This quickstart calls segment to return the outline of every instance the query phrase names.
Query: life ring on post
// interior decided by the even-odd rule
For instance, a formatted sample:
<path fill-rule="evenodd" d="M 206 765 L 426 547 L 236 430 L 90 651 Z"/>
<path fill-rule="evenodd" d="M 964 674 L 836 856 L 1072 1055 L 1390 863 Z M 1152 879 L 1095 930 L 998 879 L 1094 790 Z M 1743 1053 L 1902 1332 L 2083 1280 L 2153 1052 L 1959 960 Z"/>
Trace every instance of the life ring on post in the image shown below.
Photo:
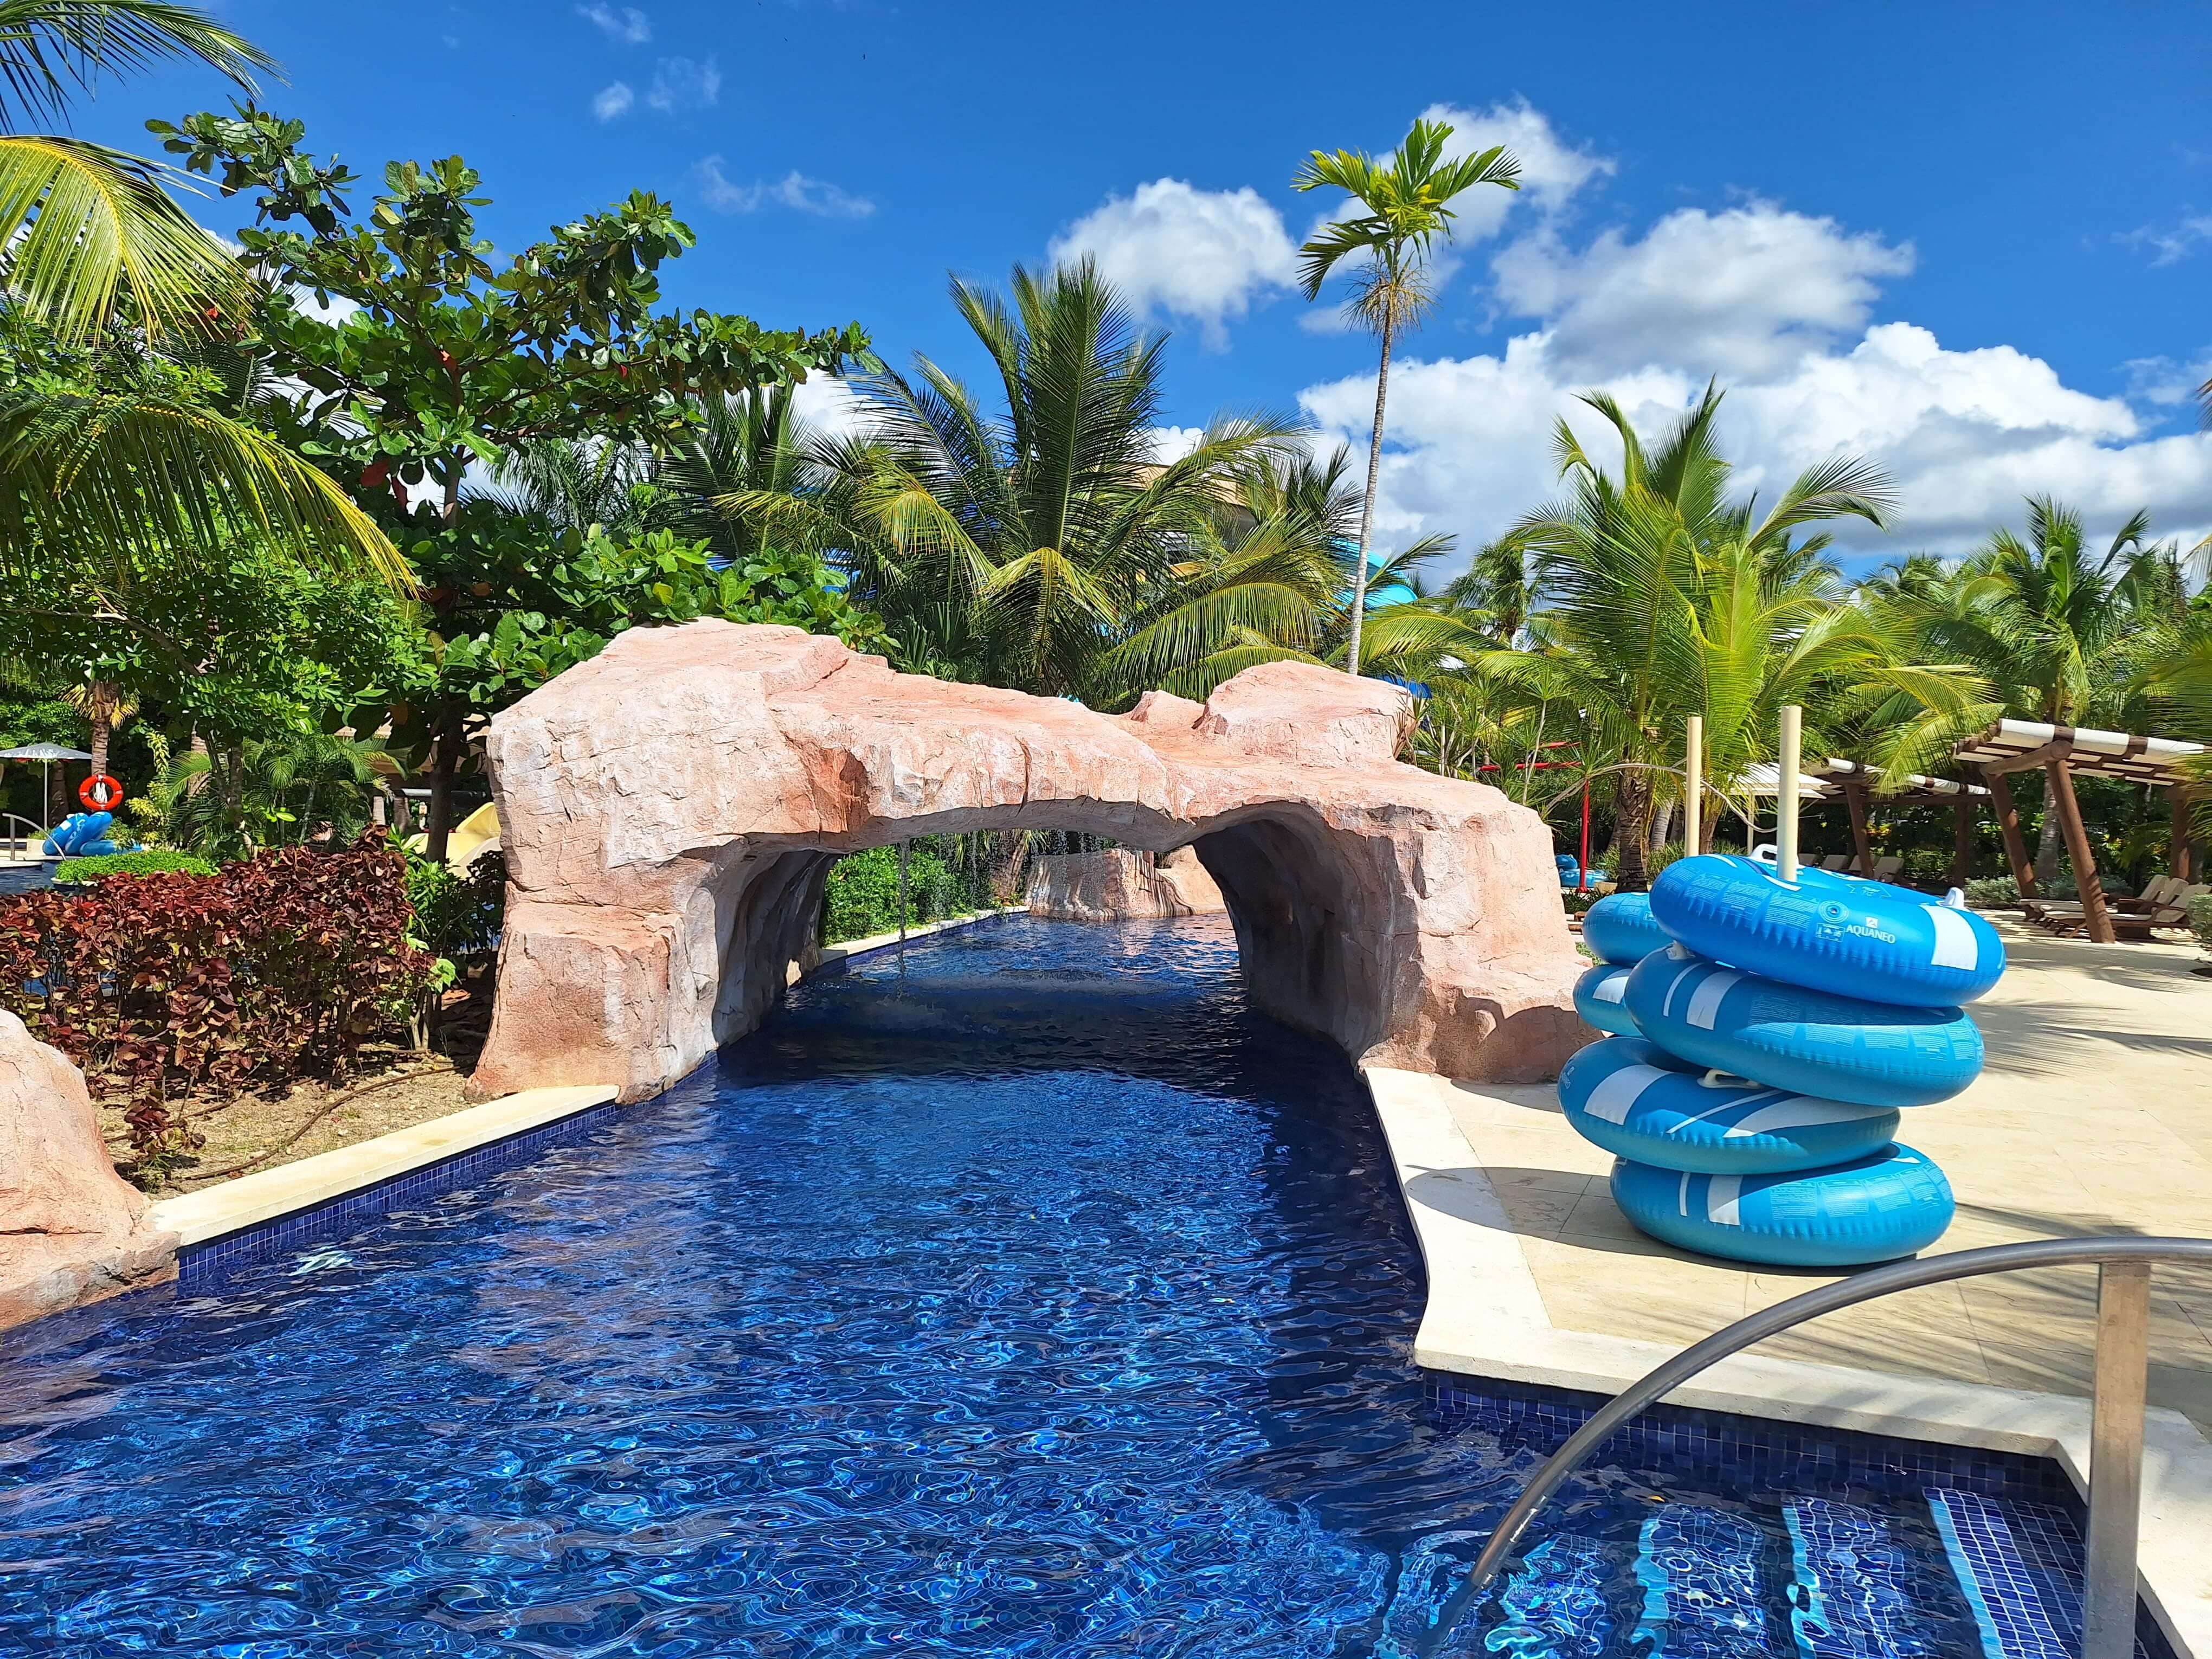
<path fill-rule="evenodd" d="M 124 800 L 125 788 L 113 776 L 102 773 L 90 775 L 79 787 L 77 793 L 82 804 L 90 811 L 110 811 Z"/>

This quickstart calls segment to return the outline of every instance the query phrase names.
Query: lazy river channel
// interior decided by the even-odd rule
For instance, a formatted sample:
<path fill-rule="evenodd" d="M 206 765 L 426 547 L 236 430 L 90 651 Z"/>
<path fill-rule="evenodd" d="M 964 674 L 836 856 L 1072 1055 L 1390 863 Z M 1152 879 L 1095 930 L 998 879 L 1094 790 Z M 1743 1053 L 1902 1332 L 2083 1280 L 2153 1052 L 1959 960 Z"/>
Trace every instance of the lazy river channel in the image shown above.
<path fill-rule="evenodd" d="M 1432 1650 L 1571 1656 L 1805 1653 L 1806 1538 L 1785 1527 L 1779 1497 L 1727 1477 L 1597 1471 L 1556 1510 L 1550 1553 L 1440 1644 L 1427 1620 L 1543 1449 L 1440 1413 L 1411 1360 L 1422 1268 L 1371 1106 L 1341 1054 L 1246 1009 L 1228 927 L 1215 921 L 1095 927 L 1012 920 L 809 981 L 763 1029 L 660 1100 L 626 1110 L 531 1163 L 197 1291 L 141 1292 L 0 1338 L 0 1654 L 47 1655 L 1346 1656 Z M 1888 1630 L 1888 1653 L 1977 1656 L 1984 1644 L 1926 1506 L 1871 1499 L 1887 1528 L 1880 1570 L 1827 1588 Z"/>

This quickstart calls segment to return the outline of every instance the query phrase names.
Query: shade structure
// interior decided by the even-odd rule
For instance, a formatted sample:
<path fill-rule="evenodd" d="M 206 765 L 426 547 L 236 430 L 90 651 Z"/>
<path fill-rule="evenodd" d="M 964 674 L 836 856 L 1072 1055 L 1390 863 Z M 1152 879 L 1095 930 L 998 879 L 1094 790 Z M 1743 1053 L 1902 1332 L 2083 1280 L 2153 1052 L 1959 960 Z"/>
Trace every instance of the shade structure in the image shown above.
<path fill-rule="evenodd" d="M 51 768 L 53 764 L 74 762 L 89 762 L 92 758 L 91 753 L 53 744 L 40 743 L 0 751 L 0 763 L 15 760 L 42 766 L 41 810 L 49 821 L 44 828 L 52 828 Z"/>
<path fill-rule="evenodd" d="M 2190 741 L 2006 719 L 1954 749 L 1960 763 L 1978 768 L 1989 782 L 2018 888 L 2023 896 L 2033 896 L 2036 885 L 2007 779 L 2011 773 L 2039 768 L 2045 772 L 2051 809 L 2060 824 L 2080 893 L 2086 933 L 2094 942 L 2110 943 L 2115 939 L 2072 781 L 2077 775 L 2089 775 L 2167 788 L 2172 793 L 2172 873 L 2188 875 L 2189 843 L 2185 794 L 2194 781 L 2184 766 L 2208 754 L 2208 745 Z"/>

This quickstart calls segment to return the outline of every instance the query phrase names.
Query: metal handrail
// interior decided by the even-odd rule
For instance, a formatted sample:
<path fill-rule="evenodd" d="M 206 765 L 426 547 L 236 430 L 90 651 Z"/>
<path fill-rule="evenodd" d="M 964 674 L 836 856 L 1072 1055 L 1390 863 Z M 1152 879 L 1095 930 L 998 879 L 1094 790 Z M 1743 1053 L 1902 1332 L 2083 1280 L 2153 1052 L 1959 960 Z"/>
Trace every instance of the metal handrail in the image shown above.
<path fill-rule="evenodd" d="M 2094 1262 L 2100 1266 L 2089 1480 L 2083 1659 L 2131 1659 L 2135 1637 L 2151 1265 L 2157 1261 L 2212 1261 L 2212 1239 L 2108 1236 L 2088 1239 L 2036 1241 L 1966 1250 L 1880 1267 L 1796 1297 L 1741 1319 L 1676 1355 L 1615 1397 L 1571 1437 L 1535 1475 L 1499 1523 L 1474 1567 L 1442 1609 L 1433 1629 L 1443 1637 L 1497 1574 L 1538 1510 L 1617 1428 L 1719 1360 L 1813 1318 L 1911 1288 L 2003 1272 Z"/>
<path fill-rule="evenodd" d="M 52 832 L 50 828 L 39 826 L 27 817 L 11 811 L 0 811 L 0 822 L 29 826 L 33 834 L 28 837 L 12 832 L 2 838 L 8 842 L 11 854 L 20 850 L 19 844 L 28 841 L 42 842 Z"/>

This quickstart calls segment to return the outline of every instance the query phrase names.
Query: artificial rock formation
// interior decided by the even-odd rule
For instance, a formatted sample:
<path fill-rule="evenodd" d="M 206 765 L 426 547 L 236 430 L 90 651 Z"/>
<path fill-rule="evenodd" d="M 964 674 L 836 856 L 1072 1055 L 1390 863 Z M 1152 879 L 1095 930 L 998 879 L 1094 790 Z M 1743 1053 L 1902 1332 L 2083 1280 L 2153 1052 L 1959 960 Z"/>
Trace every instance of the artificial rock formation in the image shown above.
<path fill-rule="evenodd" d="M 630 632 L 495 719 L 486 740 L 510 882 L 494 1026 L 471 1089 L 481 1097 L 538 1085 L 613 1084 L 627 1100 L 653 1095 L 757 1025 L 811 940 L 828 871 L 838 855 L 917 835 L 1018 828 L 1075 830 L 1156 853 L 1191 846 L 1226 898 L 1255 1005 L 1336 1040 L 1358 1060 L 1493 1080 L 1543 1080 L 1588 1036 L 1570 1005 L 1578 964 L 1565 927 L 1549 834 L 1535 816 L 1488 787 L 1443 779 L 1395 761 L 1413 711 L 1401 688 L 1302 664 L 1247 670 L 1200 704 L 1152 692 L 1127 716 L 1105 717 L 1074 702 L 893 672 L 883 661 L 794 629 L 704 622 Z"/>
<path fill-rule="evenodd" d="M 1168 918 L 1224 912 L 1227 905 L 1218 886 L 1189 847 L 1158 855 L 1115 847 L 1085 853 L 1042 856 L 1033 861 L 1025 901 L 1030 914 L 1041 918 L 1097 922 Z"/>
<path fill-rule="evenodd" d="M 174 1263 L 176 1237 L 145 1229 L 148 1200 L 118 1176 L 100 1135 L 98 1116 L 82 1075 L 59 1051 L 33 1038 L 21 1018 L 0 1010 L 0 1328 L 162 1276 Z"/>

